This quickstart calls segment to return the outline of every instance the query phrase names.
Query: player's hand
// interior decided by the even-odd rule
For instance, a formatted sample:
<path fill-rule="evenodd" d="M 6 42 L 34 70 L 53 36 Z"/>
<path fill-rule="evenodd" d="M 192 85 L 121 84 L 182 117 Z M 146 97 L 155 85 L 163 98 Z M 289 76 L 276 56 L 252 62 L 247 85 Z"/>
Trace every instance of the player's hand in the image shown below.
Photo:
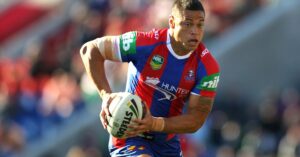
<path fill-rule="evenodd" d="M 110 93 L 102 92 L 101 90 L 100 96 L 102 99 L 102 106 L 101 110 L 99 114 L 100 119 L 104 129 L 108 129 L 107 128 L 108 123 L 107 116 L 111 117 L 112 116 L 110 112 L 109 111 L 109 106 L 113 100 L 117 97 L 117 94 L 115 93 Z"/>
<path fill-rule="evenodd" d="M 146 114 L 144 118 L 142 119 L 133 119 L 132 121 L 133 123 L 129 125 L 128 126 L 129 129 L 124 133 L 127 134 L 128 137 L 133 137 L 145 132 L 151 131 L 153 120 L 153 118 L 151 114 L 149 109 L 146 107 L 145 106 L 146 110 Z"/>

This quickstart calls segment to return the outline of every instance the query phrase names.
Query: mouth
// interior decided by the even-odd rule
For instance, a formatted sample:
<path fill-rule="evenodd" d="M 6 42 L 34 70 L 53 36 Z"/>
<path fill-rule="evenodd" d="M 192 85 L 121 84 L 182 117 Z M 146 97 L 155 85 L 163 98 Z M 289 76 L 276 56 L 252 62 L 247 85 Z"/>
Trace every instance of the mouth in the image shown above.
<path fill-rule="evenodd" d="M 199 42 L 199 40 L 195 39 L 191 39 L 187 41 L 189 42 L 188 43 L 192 44 L 193 45 L 197 45 Z"/>

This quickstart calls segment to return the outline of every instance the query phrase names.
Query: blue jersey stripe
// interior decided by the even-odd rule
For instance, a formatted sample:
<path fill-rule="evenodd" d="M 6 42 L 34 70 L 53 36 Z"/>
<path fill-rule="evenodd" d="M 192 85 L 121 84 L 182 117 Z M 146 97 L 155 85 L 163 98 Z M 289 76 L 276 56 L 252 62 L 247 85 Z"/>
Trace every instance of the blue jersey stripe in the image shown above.
<path fill-rule="evenodd" d="M 152 45 L 142 46 L 136 47 L 136 54 L 131 58 L 136 58 L 134 59 L 132 59 L 129 63 L 127 77 L 126 87 L 125 91 L 127 91 L 131 93 L 135 93 L 135 89 L 138 83 L 141 71 L 143 70 L 149 57 L 157 45 L 164 43 L 165 42 L 161 42 Z M 122 56 L 125 60 L 128 59 L 127 56 Z M 138 62 L 136 59 L 139 59 Z M 138 55 L 140 56 L 137 56 Z"/>
<path fill-rule="evenodd" d="M 182 60 L 177 59 L 172 55 L 168 52 L 168 56 L 165 62 L 167 64 L 162 76 L 161 75 L 159 86 L 163 89 L 168 92 L 170 92 L 174 95 L 176 95 L 176 91 L 177 89 L 182 76 L 183 68 L 184 70 L 184 65 L 187 60 L 186 59 Z M 166 99 L 164 100 L 159 100 L 162 99 L 167 95 L 163 95 L 160 91 L 156 90 L 154 93 L 154 96 L 152 101 L 151 112 L 152 113 L 156 116 L 162 116 L 167 117 L 169 113 L 171 104 L 171 101 Z"/>

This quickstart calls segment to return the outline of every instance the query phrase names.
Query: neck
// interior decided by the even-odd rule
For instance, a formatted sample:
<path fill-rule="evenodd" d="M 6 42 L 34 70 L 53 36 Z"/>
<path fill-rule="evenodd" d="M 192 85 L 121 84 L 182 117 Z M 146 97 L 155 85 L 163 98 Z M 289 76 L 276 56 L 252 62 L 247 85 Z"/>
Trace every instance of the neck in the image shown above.
<path fill-rule="evenodd" d="M 181 56 L 186 55 L 192 51 L 190 50 L 189 50 L 183 47 L 182 43 L 179 42 L 175 40 L 173 36 L 171 35 L 170 34 L 170 39 L 171 45 L 173 49 L 176 54 Z"/>

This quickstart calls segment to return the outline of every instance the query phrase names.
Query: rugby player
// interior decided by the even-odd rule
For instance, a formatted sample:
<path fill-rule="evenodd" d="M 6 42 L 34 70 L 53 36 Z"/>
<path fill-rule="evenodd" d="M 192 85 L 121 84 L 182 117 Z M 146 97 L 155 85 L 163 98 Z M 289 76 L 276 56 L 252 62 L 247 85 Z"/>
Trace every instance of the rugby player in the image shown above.
<path fill-rule="evenodd" d="M 203 6 L 199 0 L 175 0 L 171 12 L 169 19 L 169 28 L 147 32 L 140 32 L 134 31 L 125 33 L 119 36 L 106 36 L 89 41 L 82 46 L 80 53 L 87 73 L 98 89 L 100 94 L 100 90 L 105 90 L 107 94 L 107 100 L 102 102 L 102 109 L 100 113 L 100 118 L 104 128 L 107 128 L 107 123 L 106 116 L 110 116 L 108 109 L 109 103 L 116 95 L 112 92 L 106 77 L 104 67 L 104 61 L 109 60 L 119 62 L 129 62 L 126 91 L 138 95 L 145 103 L 148 110 L 144 119 L 140 120 L 135 120 L 135 124 L 128 126 L 133 129 L 125 133 L 130 137 L 126 139 L 118 139 L 110 136 L 109 149 L 111 156 L 156 157 L 182 157 L 182 152 L 180 146 L 180 142 L 177 134 L 196 132 L 204 123 L 212 108 L 219 79 L 219 67 L 217 62 L 211 53 L 202 42 L 204 32 L 205 14 Z M 186 113 L 181 112 L 186 104 Z"/>

